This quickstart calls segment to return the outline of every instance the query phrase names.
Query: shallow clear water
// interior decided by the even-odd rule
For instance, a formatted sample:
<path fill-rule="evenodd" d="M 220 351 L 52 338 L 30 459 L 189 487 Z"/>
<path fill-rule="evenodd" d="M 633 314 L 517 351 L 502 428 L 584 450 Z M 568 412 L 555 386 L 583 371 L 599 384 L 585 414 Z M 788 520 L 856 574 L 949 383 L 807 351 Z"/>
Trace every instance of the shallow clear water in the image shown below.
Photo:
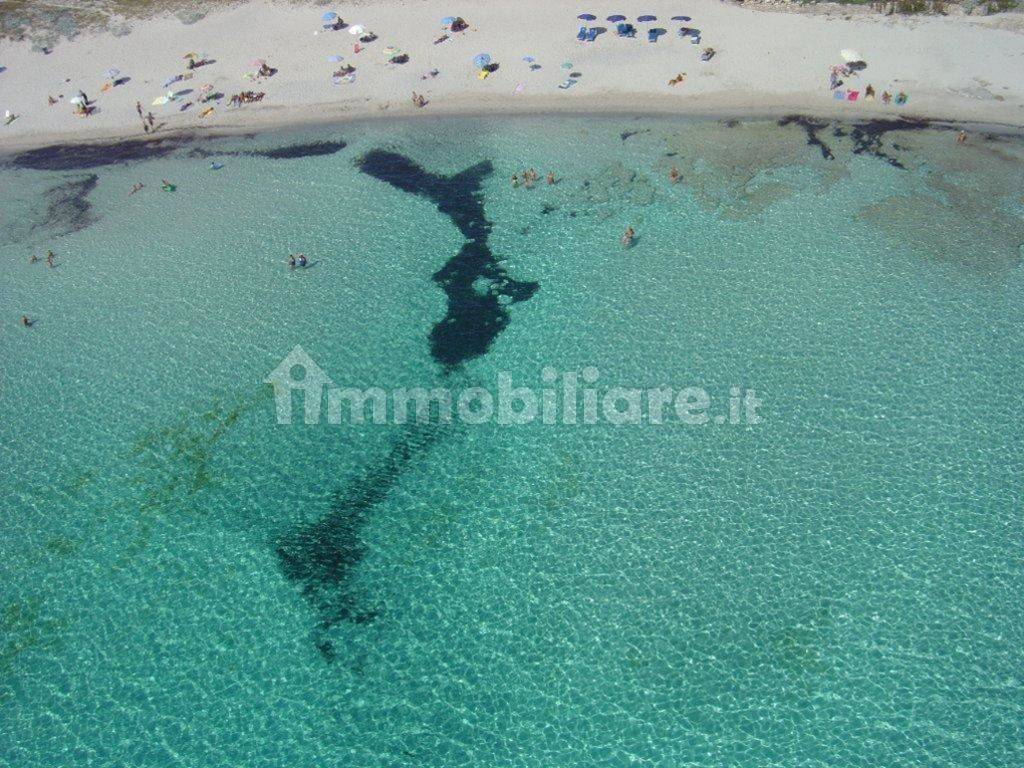
<path fill-rule="evenodd" d="M 280 134 L 188 145 L 160 158 L 72 171 L 0 167 L 0 462 L 0 765 L 712 765 L 1017 766 L 1024 760 L 1021 378 L 1024 335 L 1020 142 L 993 137 L 956 150 L 947 131 L 884 132 L 876 145 L 820 129 L 834 157 L 827 160 L 799 126 L 568 119 L 352 125 L 327 134 Z M 278 425 L 267 376 L 297 343 L 342 387 L 476 385 L 494 390 L 499 371 L 537 388 L 544 365 L 564 373 L 597 367 L 600 386 L 706 388 L 720 413 L 731 386 L 756 390 L 763 403 L 758 424 L 448 426 Z M 509 320 L 485 350 L 446 372 L 429 340 L 446 311 L 446 294 L 432 276 L 465 247 L 454 218 L 429 199 L 368 173 L 357 161 L 376 149 L 404 156 L 438 179 L 439 199 L 484 209 L 488 252 L 510 280 L 537 290 L 501 308 Z M 340 521 L 344 563 L 311 587 L 280 556 L 318 521 Z M 189 151 L 228 152 L 343 139 L 347 147 L 315 158 L 219 154 L 219 172 Z M 556 171 L 561 183 L 513 190 L 508 177 L 528 167 Z M 449 178 L 484 160 L 494 164 L 475 197 Z M 291 251 L 309 254 L 314 266 L 291 273 L 281 261 Z M 640 236 L 629 251 L 617 242 L 627 224 Z M 26 258 L 54 249 L 56 269 Z"/>

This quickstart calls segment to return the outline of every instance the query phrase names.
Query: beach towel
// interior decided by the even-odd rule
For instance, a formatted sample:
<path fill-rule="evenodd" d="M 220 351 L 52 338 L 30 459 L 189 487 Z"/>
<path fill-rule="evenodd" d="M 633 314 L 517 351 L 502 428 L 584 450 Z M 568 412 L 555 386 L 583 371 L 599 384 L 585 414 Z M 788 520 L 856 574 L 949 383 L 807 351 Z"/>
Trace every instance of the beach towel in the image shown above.
<path fill-rule="evenodd" d="M 838 89 L 833 92 L 833 96 L 834 100 L 845 101 L 846 99 L 846 91 L 842 89 Z"/>
<path fill-rule="evenodd" d="M 847 93 L 847 97 L 848 101 L 856 101 L 859 95 L 859 91 L 853 90 L 849 90 Z"/>
<path fill-rule="evenodd" d="M 560 89 L 566 90 L 576 84 L 577 80 L 569 78 L 557 87 Z"/>

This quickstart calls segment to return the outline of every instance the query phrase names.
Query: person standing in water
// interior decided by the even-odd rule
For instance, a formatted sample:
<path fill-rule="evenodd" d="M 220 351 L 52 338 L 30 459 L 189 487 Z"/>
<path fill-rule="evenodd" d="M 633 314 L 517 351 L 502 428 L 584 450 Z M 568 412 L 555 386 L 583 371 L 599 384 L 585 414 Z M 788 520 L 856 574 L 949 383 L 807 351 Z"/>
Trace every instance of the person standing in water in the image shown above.
<path fill-rule="evenodd" d="M 307 267 L 308 263 L 307 259 L 304 254 L 299 254 L 297 263 L 300 268 L 304 268 Z"/>
<path fill-rule="evenodd" d="M 673 165 L 669 173 L 669 177 L 670 183 L 674 184 L 678 182 L 680 177 L 680 173 L 677 168 L 677 167 Z"/>
<path fill-rule="evenodd" d="M 623 247 L 630 247 L 634 241 L 635 235 L 634 229 L 629 225 L 625 231 L 621 239 Z"/>
<path fill-rule="evenodd" d="M 26 315 L 22 315 L 20 321 L 21 325 L 27 328 L 31 328 L 34 322 Z"/>
<path fill-rule="evenodd" d="M 48 250 L 46 256 L 46 263 L 49 268 L 54 268 L 55 266 L 54 260 L 55 256 L 52 250 Z"/>
<path fill-rule="evenodd" d="M 289 269 L 294 270 L 296 265 L 296 259 L 294 254 L 290 254 L 288 258 L 287 262 Z"/>
<path fill-rule="evenodd" d="M 555 185 L 555 176 L 553 172 L 549 171 L 546 177 L 546 183 L 549 185 Z"/>

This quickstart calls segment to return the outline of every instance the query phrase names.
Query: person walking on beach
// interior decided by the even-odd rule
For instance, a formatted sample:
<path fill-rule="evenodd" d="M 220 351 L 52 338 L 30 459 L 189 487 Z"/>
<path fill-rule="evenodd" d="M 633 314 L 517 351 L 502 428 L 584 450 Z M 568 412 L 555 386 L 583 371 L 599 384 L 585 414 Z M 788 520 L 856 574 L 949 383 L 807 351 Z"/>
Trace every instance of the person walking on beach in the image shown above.
<path fill-rule="evenodd" d="M 136 104 L 136 108 L 138 115 L 141 119 L 143 118 L 143 114 L 141 102 L 137 101 Z"/>
<path fill-rule="evenodd" d="M 147 113 L 146 119 L 151 129 L 155 126 L 155 117 L 151 111 Z"/>

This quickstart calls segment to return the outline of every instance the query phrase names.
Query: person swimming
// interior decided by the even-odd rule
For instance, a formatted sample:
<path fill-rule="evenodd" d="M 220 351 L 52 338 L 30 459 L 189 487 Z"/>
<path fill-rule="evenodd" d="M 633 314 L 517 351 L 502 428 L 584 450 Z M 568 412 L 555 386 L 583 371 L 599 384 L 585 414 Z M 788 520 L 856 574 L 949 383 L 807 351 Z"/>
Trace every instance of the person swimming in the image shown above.
<path fill-rule="evenodd" d="M 140 182 L 136 182 L 132 187 L 128 195 L 131 196 L 135 194 L 144 188 L 144 184 Z"/>
<path fill-rule="evenodd" d="M 634 229 L 630 225 L 625 231 L 621 239 L 623 247 L 630 247 L 634 241 L 635 235 Z"/>
<path fill-rule="evenodd" d="M 296 265 L 296 259 L 294 254 L 290 254 L 287 260 L 287 263 L 290 269 L 294 269 Z"/>
<path fill-rule="evenodd" d="M 31 328 L 34 322 L 26 315 L 22 315 L 20 321 L 21 325 L 27 328 Z"/>
<path fill-rule="evenodd" d="M 513 188 L 518 188 L 519 186 L 519 179 L 518 175 L 514 174 L 511 178 L 511 183 Z"/>
<path fill-rule="evenodd" d="M 553 172 L 549 170 L 546 177 L 546 183 L 549 185 L 554 185 L 556 180 L 555 181 L 555 176 Z"/>
<path fill-rule="evenodd" d="M 36 254 L 32 254 L 29 259 L 29 263 L 32 264 L 36 263 L 40 260 L 38 256 Z"/>
<path fill-rule="evenodd" d="M 669 178 L 670 182 L 674 184 L 678 182 L 680 178 L 680 173 L 676 166 L 673 165 L 669 173 Z"/>
<path fill-rule="evenodd" d="M 172 192 L 176 190 L 176 185 L 173 184 L 165 179 L 161 179 L 162 185 L 162 189 L 167 192 Z"/>

